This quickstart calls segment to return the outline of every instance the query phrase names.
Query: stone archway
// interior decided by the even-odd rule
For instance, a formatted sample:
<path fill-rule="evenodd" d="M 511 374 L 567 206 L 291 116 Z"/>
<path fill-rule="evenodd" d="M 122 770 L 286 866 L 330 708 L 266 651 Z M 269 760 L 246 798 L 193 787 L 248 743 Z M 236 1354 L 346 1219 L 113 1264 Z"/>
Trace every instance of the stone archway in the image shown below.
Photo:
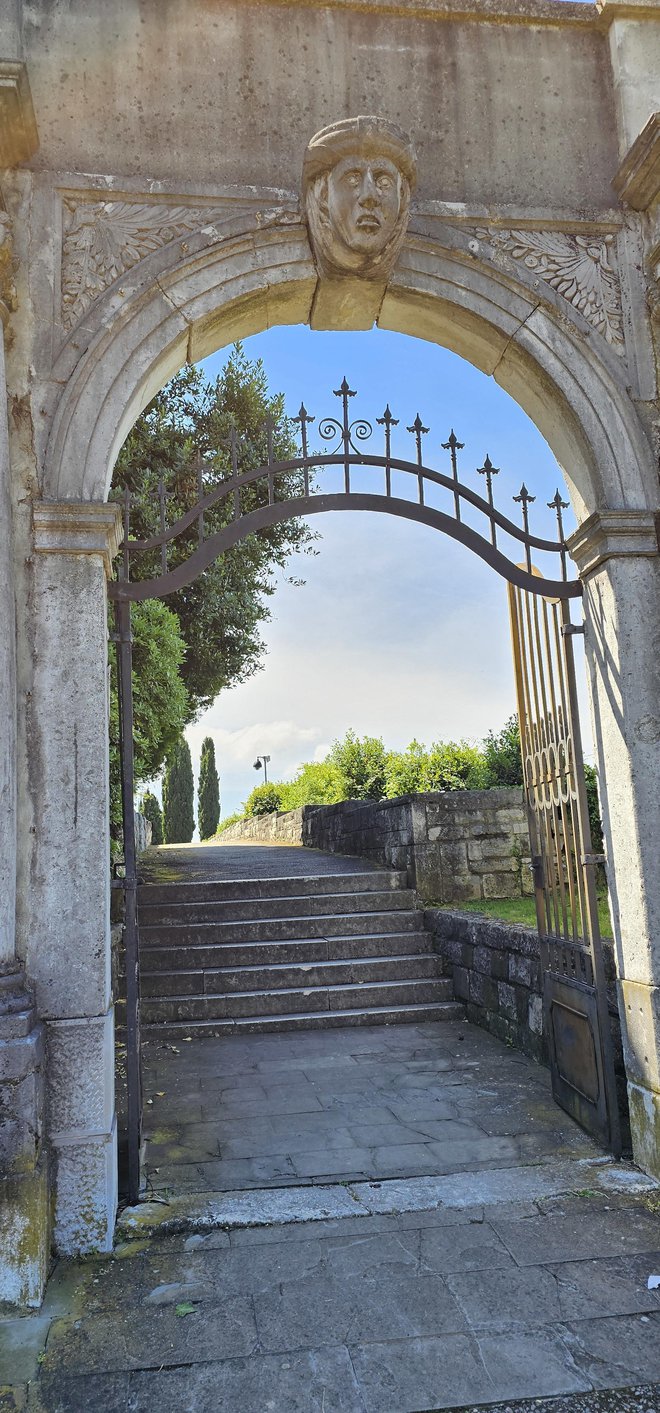
<path fill-rule="evenodd" d="M 581 526 L 574 538 L 576 557 L 586 577 L 587 642 L 601 776 L 606 782 L 605 812 L 609 857 L 613 867 L 620 976 L 626 977 L 633 944 L 639 971 L 652 965 L 652 923 L 649 892 L 619 882 L 631 873 L 631 838 L 636 838 L 638 877 L 651 865 L 652 845 L 639 827 L 637 791 L 642 788 L 637 755 L 649 751 L 643 728 L 630 743 L 621 731 L 622 712 L 638 711 L 644 682 L 636 677 L 634 703 L 626 704 L 616 645 L 634 632 L 645 637 L 638 610 L 640 583 L 655 573 L 650 536 L 653 474 L 649 443 L 625 389 L 625 379 L 618 357 L 578 319 L 569 321 L 558 297 L 539 300 L 537 291 L 465 251 L 413 233 L 409 237 L 381 307 L 380 325 L 442 343 L 493 375 L 535 419 L 564 466 Z M 59 547 L 62 557 L 37 556 L 37 574 L 57 566 L 58 595 L 81 602 L 80 582 L 65 568 L 69 551 L 85 578 L 86 634 L 78 649 L 87 655 L 87 681 L 101 655 L 106 622 L 101 544 L 115 525 L 113 507 L 104 504 L 116 453 L 132 421 L 162 383 L 187 359 L 200 359 L 217 347 L 275 324 L 308 321 L 316 283 L 304 227 L 288 221 L 254 231 L 238 220 L 209 246 L 204 232 L 189 241 L 184 260 L 177 246 L 160 252 L 139 267 L 116 313 L 112 293 L 99 303 L 86 351 L 68 380 L 56 412 L 45 467 L 42 503 L 34 507 L 38 551 Z M 110 1061 L 109 1026 L 84 999 L 90 1015 L 87 1037 L 97 1030 L 96 1083 L 103 1084 Z M 28 943 L 27 965 L 39 988 L 47 952 Z M 111 1149 L 106 1142 L 104 1171 L 97 1168 L 94 1181 L 101 1204 L 107 1188 Z M 43 659 L 60 649 L 50 621 L 40 645 Z M 105 964 L 100 928 L 98 961 L 90 972 L 88 989 Z M 63 1246 L 86 1239 L 71 1233 L 60 1223 L 57 1236 Z M 647 1139 L 638 1125 L 639 1158 L 648 1165 Z M 72 1170 L 68 1183 L 77 1191 L 81 1175 Z M 642 976 L 631 978 L 637 1000 Z M 70 858 L 71 871 L 81 870 L 82 860 Z M 77 941 L 82 950 L 89 935 L 85 928 Z M 631 573 L 636 581 L 632 593 L 624 581 Z M 641 937 L 648 937 L 648 952 L 640 951 Z M 42 862 L 48 843 L 39 839 Z M 616 810 L 607 805 L 615 791 Z M 96 850 L 97 867 L 106 867 Z M 43 587 L 52 592 L 52 576 Z"/>
<path fill-rule="evenodd" d="M 497 379 L 535 421 L 564 467 L 579 525 L 571 546 L 585 583 L 586 641 L 617 938 L 620 992 L 637 1160 L 660 1172 L 660 890 L 657 877 L 660 614 L 660 558 L 653 519 L 659 503 L 650 429 L 658 385 L 649 306 L 656 292 L 659 7 L 655 0 L 599 0 L 597 7 L 538 0 L 432 5 L 345 4 L 225 5 L 216 13 L 200 0 L 184 0 L 162 44 L 160 7 L 111 0 L 81 27 L 75 13 L 17 0 L 0 26 L 7 123 L 0 125 L 3 180 L 0 219 L 0 310 L 5 328 L 10 421 L 0 423 L 0 538 L 0 603 L 10 629 L 0 639 L 0 693 L 9 724 L 0 761 L 0 789 L 9 806 L 0 820 L 0 860 L 7 904 L 0 906 L 0 959 L 19 997 L 21 963 L 35 989 L 37 1016 L 25 1005 L 27 1070 L 39 1071 L 44 1024 L 48 1031 L 48 1145 L 42 1145 L 37 1088 L 18 1157 L 18 1213 L 38 1254 L 9 1295 L 41 1289 L 48 1237 L 46 1147 L 55 1173 L 57 1246 L 67 1252 L 108 1247 L 116 1199 L 108 908 L 106 726 L 106 580 L 117 545 L 117 517 L 105 500 L 114 459 L 129 426 L 159 386 L 183 363 L 272 324 L 309 321 L 317 278 L 298 204 L 301 155 L 312 131 L 342 114 L 373 111 L 382 99 L 390 119 L 413 127 L 420 152 L 419 200 L 377 312 L 381 326 L 445 344 Z M 296 26 L 294 53 L 283 39 L 282 14 Z"/>

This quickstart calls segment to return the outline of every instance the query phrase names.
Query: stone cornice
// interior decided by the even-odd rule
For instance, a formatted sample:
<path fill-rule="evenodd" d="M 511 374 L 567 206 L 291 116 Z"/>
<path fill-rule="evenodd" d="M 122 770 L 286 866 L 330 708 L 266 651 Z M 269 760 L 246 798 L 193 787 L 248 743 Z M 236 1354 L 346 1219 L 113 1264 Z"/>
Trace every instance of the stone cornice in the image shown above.
<path fill-rule="evenodd" d="M 660 112 L 656 111 L 649 119 L 627 154 L 613 179 L 613 186 L 620 198 L 636 211 L 648 210 L 651 205 L 660 195 Z"/>
<path fill-rule="evenodd" d="M 660 0 L 596 0 L 596 7 L 606 26 L 617 19 L 632 19 L 638 21 L 653 20 L 660 21 Z"/>
<path fill-rule="evenodd" d="M 0 168 L 12 168 L 29 159 L 38 148 L 39 142 L 26 65 L 18 60 L 0 60 Z"/>
<path fill-rule="evenodd" d="M 660 528 L 660 515 L 648 510 L 608 510 L 595 513 L 588 517 L 567 540 L 569 551 L 579 571 L 581 578 L 585 578 L 611 557 L 651 557 L 660 554 L 659 532 Z"/>
<path fill-rule="evenodd" d="M 573 3 L 569 0 L 261 0 L 262 4 L 286 4 L 292 8 L 319 8 L 396 17 L 430 20 L 539 26 L 593 28 L 602 25 L 595 4 Z"/>
<path fill-rule="evenodd" d="M 118 551 L 122 538 L 122 518 L 119 506 L 109 502 L 70 502 L 51 503 L 40 501 L 33 505 L 34 548 L 36 552 L 76 555 L 99 555 L 103 560 L 107 578 L 112 575 L 112 562 Z"/>

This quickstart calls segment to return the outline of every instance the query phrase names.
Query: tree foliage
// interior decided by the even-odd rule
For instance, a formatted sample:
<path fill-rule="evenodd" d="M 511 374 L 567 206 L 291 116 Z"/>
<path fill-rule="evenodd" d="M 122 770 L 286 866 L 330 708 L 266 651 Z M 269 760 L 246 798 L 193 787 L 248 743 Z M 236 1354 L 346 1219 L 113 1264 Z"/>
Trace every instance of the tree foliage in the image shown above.
<path fill-rule="evenodd" d="M 237 433 L 239 471 L 246 471 L 266 463 L 268 454 L 267 419 L 271 420 L 273 457 L 282 461 L 298 453 L 292 424 L 285 414 L 283 394 L 270 394 L 262 360 L 250 361 L 237 343 L 216 382 L 209 382 L 197 366 L 187 366 L 166 385 L 136 422 L 120 452 L 113 480 L 114 494 L 119 497 L 125 484 L 131 492 L 131 536 L 143 539 L 159 531 L 159 481 L 166 489 L 168 524 L 184 514 L 197 499 L 200 482 L 206 495 L 232 476 L 231 434 Z M 303 521 L 291 520 L 249 536 L 227 551 L 192 584 L 168 596 L 167 605 L 177 615 L 187 651 L 180 669 L 188 695 L 189 720 L 211 704 L 220 691 L 244 681 L 258 669 L 263 648 L 259 627 L 270 616 L 267 601 L 274 591 L 273 570 L 284 571 L 293 552 L 310 551 L 315 537 Z M 226 526 L 234 516 L 233 496 L 229 495 L 204 513 L 206 536 Z M 189 533 L 168 548 L 169 570 L 189 557 L 197 542 L 197 521 Z M 268 487 L 263 479 L 241 490 L 241 509 L 244 514 L 268 502 Z M 275 499 L 288 499 L 302 490 L 302 473 L 293 472 L 276 478 Z M 136 562 L 135 577 L 144 578 L 160 573 L 160 550 Z"/>
<path fill-rule="evenodd" d="M 188 695 L 180 674 L 186 651 L 176 615 L 160 600 L 133 603 L 131 615 L 133 642 L 133 659 L 134 773 L 136 786 L 154 778 L 161 770 L 166 756 L 181 733 L 189 714 Z M 122 829 L 121 785 L 119 748 L 119 723 L 115 655 L 112 650 L 109 741 L 110 759 L 110 800 L 111 834 L 114 841 L 120 840 Z"/>
<path fill-rule="evenodd" d="M 349 729 L 343 739 L 333 743 L 328 759 L 337 768 L 341 781 L 342 799 L 377 800 L 384 797 L 386 785 L 386 752 L 382 739 L 368 736 L 359 738 L 353 729 Z"/>
<path fill-rule="evenodd" d="M 487 735 L 483 743 L 483 753 L 490 786 L 499 786 L 506 787 L 523 786 L 523 776 L 519 725 L 517 715 L 513 714 L 504 724 L 500 731 L 495 733 L 491 730 Z"/>
<path fill-rule="evenodd" d="M 248 816 L 260 816 L 282 810 L 282 786 L 277 783 L 266 782 L 256 786 L 249 795 L 244 807 L 244 814 Z"/>
<path fill-rule="evenodd" d="M 202 742 L 198 791 L 198 825 L 200 839 L 204 840 L 213 836 L 216 832 L 220 817 L 220 802 L 219 781 L 215 758 L 214 742 L 208 735 Z"/>
<path fill-rule="evenodd" d="M 344 798 L 343 792 L 344 784 L 342 775 L 337 765 L 332 761 L 327 760 L 320 762 L 309 762 L 302 765 L 293 780 L 281 785 L 282 809 L 294 809 L 306 804 L 328 804 L 338 802 Z"/>
<path fill-rule="evenodd" d="M 194 786 L 192 764 L 189 746 L 184 736 L 180 736 L 168 754 L 163 784 L 163 834 L 166 843 L 186 843 L 191 841 L 195 826 L 194 815 Z"/>
<path fill-rule="evenodd" d="M 152 837 L 151 841 L 153 845 L 159 845 L 163 843 L 163 824 L 161 807 L 156 797 L 153 793 L 146 791 L 141 801 L 140 812 L 151 825 L 152 831 Z"/>

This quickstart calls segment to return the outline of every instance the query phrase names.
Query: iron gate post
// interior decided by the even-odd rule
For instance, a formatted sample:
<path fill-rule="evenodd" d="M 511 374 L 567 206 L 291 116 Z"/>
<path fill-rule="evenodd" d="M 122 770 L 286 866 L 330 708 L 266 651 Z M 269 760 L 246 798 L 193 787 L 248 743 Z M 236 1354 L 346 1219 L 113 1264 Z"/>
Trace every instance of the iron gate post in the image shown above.
<path fill-rule="evenodd" d="M 126 997 L 128 1200 L 132 1205 L 139 1199 L 141 1181 L 142 1088 L 141 1079 L 139 966 L 137 908 L 137 866 L 134 813 L 134 773 L 131 608 L 130 599 L 115 601 L 117 663 L 124 858 L 123 890 L 125 903 L 124 940 L 126 975 Z"/>

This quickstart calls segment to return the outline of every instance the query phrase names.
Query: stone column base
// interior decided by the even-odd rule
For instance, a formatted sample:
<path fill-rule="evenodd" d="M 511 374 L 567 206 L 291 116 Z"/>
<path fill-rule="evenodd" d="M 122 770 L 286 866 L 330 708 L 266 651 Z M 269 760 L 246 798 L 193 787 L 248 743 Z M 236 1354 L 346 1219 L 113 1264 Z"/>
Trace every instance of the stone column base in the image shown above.
<path fill-rule="evenodd" d="M 0 974 L 0 1300 L 16 1307 L 38 1307 L 41 1302 L 48 1272 L 50 1244 L 50 1203 L 47 1160 L 42 1144 L 44 1101 L 44 1030 L 36 1015 L 23 973 L 17 969 Z"/>

